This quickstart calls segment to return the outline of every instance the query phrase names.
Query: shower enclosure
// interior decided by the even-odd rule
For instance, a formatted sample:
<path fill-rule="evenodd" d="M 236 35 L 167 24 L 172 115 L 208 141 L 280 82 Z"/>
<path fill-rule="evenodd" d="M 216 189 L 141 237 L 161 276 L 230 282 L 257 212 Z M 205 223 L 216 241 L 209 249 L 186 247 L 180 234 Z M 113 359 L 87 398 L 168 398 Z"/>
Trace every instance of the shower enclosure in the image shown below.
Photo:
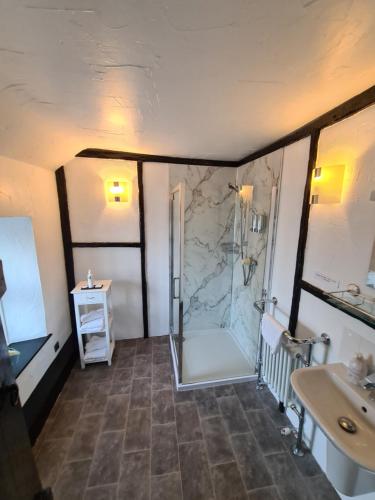
<path fill-rule="evenodd" d="M 256 356 L 259 328 L 259 315 L 253 308 L 253 302 L 261 296 L 263 287 L 269 279 L 271 248 L 267 243 L 272 241 L 274 215 L 277 204 L 277 188 L 280 178 L 282 154 L 274 154 L 238 168 L 179 165 L 170 167 L 170 335 L 176 381 L 181 388 L 187 388 L 194 384 L 215 384 L 247 380 L 255 375 Z"/>

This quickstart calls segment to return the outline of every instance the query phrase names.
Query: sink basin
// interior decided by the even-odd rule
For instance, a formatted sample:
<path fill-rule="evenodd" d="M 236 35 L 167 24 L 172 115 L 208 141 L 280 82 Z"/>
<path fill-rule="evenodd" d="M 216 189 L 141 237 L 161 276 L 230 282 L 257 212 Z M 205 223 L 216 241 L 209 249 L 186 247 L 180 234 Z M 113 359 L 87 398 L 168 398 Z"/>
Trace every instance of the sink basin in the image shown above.
<path fill-rule="evenodd" d="M 361 467 L 371 472 L 375 472 L 375 402 L 369 400 L 369 392 L 349 382 L 346 377 L 347 369 L 345 365 L 340 363 L 297 369 L 291 374 L 291 383 L 294 390 L 301 402 L 334 446 Z M 346 417 L 353 421 L 356 427 L 356 433 L 350 433 L 344 430 L 338 423 L 339 417 Z"/>

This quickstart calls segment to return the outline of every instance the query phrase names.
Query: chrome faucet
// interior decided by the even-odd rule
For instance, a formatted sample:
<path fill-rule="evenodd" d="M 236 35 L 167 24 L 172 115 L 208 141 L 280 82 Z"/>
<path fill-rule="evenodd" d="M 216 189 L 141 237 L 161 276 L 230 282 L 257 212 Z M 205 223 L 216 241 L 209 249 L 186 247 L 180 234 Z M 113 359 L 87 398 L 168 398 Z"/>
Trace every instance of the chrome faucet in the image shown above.
<path fill-rule="evenodd" d="M 373 374 L 367 376 L 363 379 L 360 382 L 361 387 L 366 390 L 371 391 L 369 395 L 369 399 L 372 401 L 375 401 L 375 373 L 371 373 Z"/>

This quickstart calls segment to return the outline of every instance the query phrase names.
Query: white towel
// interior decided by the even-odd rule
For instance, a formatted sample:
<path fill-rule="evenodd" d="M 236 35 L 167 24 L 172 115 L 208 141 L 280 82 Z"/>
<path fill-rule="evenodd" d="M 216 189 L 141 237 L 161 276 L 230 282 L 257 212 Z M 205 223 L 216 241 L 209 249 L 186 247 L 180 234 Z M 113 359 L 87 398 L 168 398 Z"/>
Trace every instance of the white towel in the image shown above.
<path fill-rule="evenodd" d="M 92 336 L 89 341 L 86 343 L 85 348 L 86 353 L 91 352 L 102 349 L 106 347 L 106 337 Z"/>
<path fill-rule="evenodd" d="M 105 329 L 104 317 L 103 317 L 84 323 L 80 328 L 80 332 L 83 333 L 94 333 L 104 331 Z"/>
<path fill-rule="evenodd" d="M 276 354 L 279 350 L 283 334 L 286 330 L 284 326 L 276 320 L 268 313 L 264 313 L 262 319 L 261 328 L 261 332 L 263 337 L 265 341 L 270 347 L 272 354 Z"/>
<path fill-rule="evenodd" d="M 80 319 L 81 319 L 81 323 L 84 324 L 91 321 L 99 319 L 104 318 L 104 310 L 103 308 L 99 308 L 91 311 L 87 313 L 82 315 Z"/>
<path fill-rule="evenodd" d="M 102 348 L 104 349 L 99 349 L 92 352 L 86 352 L 84 358 L 86 360 L 96 359 L 103 358 L 106 356 L 106 348 Z"/>

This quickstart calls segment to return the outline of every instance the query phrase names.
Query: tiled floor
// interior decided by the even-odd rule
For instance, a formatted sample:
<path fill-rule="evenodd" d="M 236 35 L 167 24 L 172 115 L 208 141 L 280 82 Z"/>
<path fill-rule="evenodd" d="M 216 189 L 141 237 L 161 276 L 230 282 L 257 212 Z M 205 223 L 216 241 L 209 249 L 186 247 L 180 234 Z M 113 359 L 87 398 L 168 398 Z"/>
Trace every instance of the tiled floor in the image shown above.
<path fill-rule="evenodd" d="M 150 340 L 117 342 L 113 366 L 90 366 L 84 372 L 78 368 L 73 370 L 34 448 L 43 485 L 52 486 L 55 499 L 110 500 L 114 499 L 141 500 L 232 500 L 300 500 L 331 500 L 339 498 L 310 454 L 301 459 L 290 454 L 290 438 L 282 438 L 278 429 L 289 422 L 278 411 L 276 403 L 268 391 L 256 392 L 254 382 L 176 393 L 173 389 L 168 340 L 167 336 Z"/>

